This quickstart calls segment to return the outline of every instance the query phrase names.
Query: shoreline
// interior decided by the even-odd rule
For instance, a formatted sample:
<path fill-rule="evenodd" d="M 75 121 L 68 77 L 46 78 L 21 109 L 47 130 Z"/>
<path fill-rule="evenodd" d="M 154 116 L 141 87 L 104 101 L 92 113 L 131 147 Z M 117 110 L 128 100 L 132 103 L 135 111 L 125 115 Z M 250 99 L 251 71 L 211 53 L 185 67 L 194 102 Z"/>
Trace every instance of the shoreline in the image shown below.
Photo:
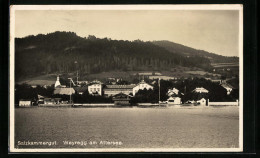
<path fill-rule="evenodd" d="M 156 104 L 147 104 L 129 105 L 123 105 L 105 104 L 77 104 L 61 105 L 53 104 L 53 105 L 27 106 L 18 106 L 14 108 L 207 108 L 212 107 L 212 108 L 231 107 L 240 107 L 236 105 L 210 105 L 208 106 L 204 105 L 186 104 L 177 105 L 167 104 L 160 104 L 162 105 Z"/>

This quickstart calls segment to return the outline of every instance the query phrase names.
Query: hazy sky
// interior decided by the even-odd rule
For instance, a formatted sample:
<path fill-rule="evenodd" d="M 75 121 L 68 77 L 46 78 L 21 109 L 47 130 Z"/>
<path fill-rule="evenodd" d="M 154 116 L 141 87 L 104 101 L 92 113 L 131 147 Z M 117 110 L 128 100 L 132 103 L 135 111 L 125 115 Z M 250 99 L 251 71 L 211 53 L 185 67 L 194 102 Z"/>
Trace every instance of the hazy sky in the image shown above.
<path fill-rule="evenodd" d="M 99 38 L 107 37 L 112 39 L 133 40 L 140 39 L 145 41 L 162 40 L 167 40 L 178 43 L 198 49 L 200 49 L 222 55 L 229 56 L 238 56 L 239 30 L 239 11 L 226 11 L 222 10 L 218 11 L 214 11 L 210 10 L 206 11 L 186 11 L 182 10 L 176 11 L 167 10 L 167 11 L 156 10 L 152 11 L 148 10 L 143 10 L 135 11 L 131 10 L 127 11 L 111 10 L 104 11 L 92 10 L 85 11 L 81 10 L 59 11 L 51 10 L 53 11 L 41 10 L 29 11 L 15 10 L 15 37 L 24 37 L 30 35 L 36 35 L 40 33 L 44 34 L 56 31 L 71 31 L 82 37 L 86 37 L 89 35 L 94 35 Z"/>

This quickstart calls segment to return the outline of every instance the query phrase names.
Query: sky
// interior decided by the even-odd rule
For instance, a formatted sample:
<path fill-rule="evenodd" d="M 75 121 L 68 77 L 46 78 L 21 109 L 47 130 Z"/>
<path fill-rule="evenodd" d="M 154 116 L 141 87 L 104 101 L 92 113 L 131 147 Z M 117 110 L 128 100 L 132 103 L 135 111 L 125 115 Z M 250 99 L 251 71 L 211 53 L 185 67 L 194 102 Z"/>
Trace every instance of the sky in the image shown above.
<path fill-rule="evenodd" d="M 78 36 L 85 37 L 89 35 L 93 35 L 99 38 L 103 38 L 105 37 L 118 40 L 134 40 L 139 39 L 144 41 L 167 40 L 197 49 L 203 50 L 225 56 L 238 56 L 239 52 L 239 11 L 235 10 L 62 10 L 15 10 L 15 37 L 24 37 L 30 35 L 45 34 L 57 31 L 68 31 L 75 32 Z"/>

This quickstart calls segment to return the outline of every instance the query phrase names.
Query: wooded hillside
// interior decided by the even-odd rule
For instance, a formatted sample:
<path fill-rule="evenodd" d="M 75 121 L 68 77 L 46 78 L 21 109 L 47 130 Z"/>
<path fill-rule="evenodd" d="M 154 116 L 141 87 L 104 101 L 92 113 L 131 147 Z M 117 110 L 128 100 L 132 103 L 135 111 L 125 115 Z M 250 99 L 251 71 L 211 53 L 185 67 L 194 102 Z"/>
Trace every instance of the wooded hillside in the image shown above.
<path fill-rule="evenodd" d="M 15 38 L 15 67 L 16 79 L 31 76 L 53 73 L 66 73 L 75 72 L 75 70 L 79 70 L 81 74 L 96 73 L 117 70 L 127 71 L 132 70 L 150 70 L 148 71 L 157 70 L 169 70 L 178 65 L 188 67 L 198 67 L 206 70 L 211 68 L 209 59 L 202 56 L 193 56 L 187 57 L 179 52 L 179 48 L 174 52 L 156 45 L 152 42 L 145 42 L 138 40 L 134 41 L 112 40 L 108 38 L 101 39 L 94 36 L 90 36 L 86 38 L 79 37 L 74 32 L 54 32 L 46 35 L 40 34 L 36 36 L 30 36 L 23 38 Z M 192 54 L 192 49 L 188 51 Z"/>

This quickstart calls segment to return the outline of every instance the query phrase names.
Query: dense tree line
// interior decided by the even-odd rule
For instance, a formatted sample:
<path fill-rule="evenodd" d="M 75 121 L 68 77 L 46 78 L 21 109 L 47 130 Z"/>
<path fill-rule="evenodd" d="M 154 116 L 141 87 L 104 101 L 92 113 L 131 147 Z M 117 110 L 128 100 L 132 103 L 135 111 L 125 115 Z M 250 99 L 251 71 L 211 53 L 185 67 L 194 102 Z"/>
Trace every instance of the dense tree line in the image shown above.
<path fill-rule="evenodd" d="M 113 103 L 112 97 L 107 98 L 102 96 L 97 96 L 89 95 L 88 91 L 86 91 L 82 94 L 84 95 L 77 94 L 77 93 L 73 95 L 73 102 L 76 103 Z"/>
<path fill-rule="evenodd" d="M 32 88 L 30 85 L 26 84 L 18 85 L 19 84 L 15 85 L 15 103 L 18 104 L 20 99 L 27 99 L 35 101 L 38 99 L 38 95 L 41 95 L 47 97 L 53 97 L 54 87 L 54 86 L 47 87 L 45 88 L 41 86 L 38 85 L 36 88 Z"/>
<path fill-rule="evenodd" d="M 202 98 L 208 99 L 211 101 L 237 101 L 235 100 L 239 98 L 239 90 L 237 89 L 232 90 L 231 94 L 227 96 L 227 91 L 223 87 L 218 84 L 202 78 L 191 78 L 184 80 L 180 80 L 176 82 L 170 81 L 161 80 L 160 83 L 160 100 L 165 102 L 168 98 L 167 93 L 169 89 L 176 88 L 180 91 L 179 92 L 178 96 L 182 99 L 182 102 L 185 102 L 189 100 L 198 100 Z M 158 81 L 154 86 L 154 90 L 146 90 L 146 89 L 138 91 L 138 92 L 133 99 L 133 102 L 136 103 L 141 102 L 148 103 L 150 102 L 155 103 L 159 101 L 159 90 Z M 197 87 L 202 87 L 208 90 L 209 91 L 208 95 L 207 93 L 197 93 L 191 92 Z"/>
<path fill-rule="evenodd" d="M 204 57 L 196 56 L 189 58 L 187 58 L 180 54 L 170 52 L 165 49 L 155 45 L 151 42 L 143 42 L 139 40 L 134 41 L 112 40 L 107 38 L 101 39 L 91 36 L 84 38 L 78 36 L 72 32 L 56 32 L 45 35 L 40 34 L 36 36 L 30 36 L 23 38 L 15 38 L 15 74 L 17 79 L 24 77 L 34 76 L 42 74 L 55 73 L 68 73 L 76 71 L 74 70 L 79 70 L 81 74 L 96 73 L 113 70 L 120 70 L 124 71 L 133 70 L 169 70 L 176 65 L 180 65 L 188 67 L 199 67 L 207 70 L 210 66 L 210 61 Z"/>

